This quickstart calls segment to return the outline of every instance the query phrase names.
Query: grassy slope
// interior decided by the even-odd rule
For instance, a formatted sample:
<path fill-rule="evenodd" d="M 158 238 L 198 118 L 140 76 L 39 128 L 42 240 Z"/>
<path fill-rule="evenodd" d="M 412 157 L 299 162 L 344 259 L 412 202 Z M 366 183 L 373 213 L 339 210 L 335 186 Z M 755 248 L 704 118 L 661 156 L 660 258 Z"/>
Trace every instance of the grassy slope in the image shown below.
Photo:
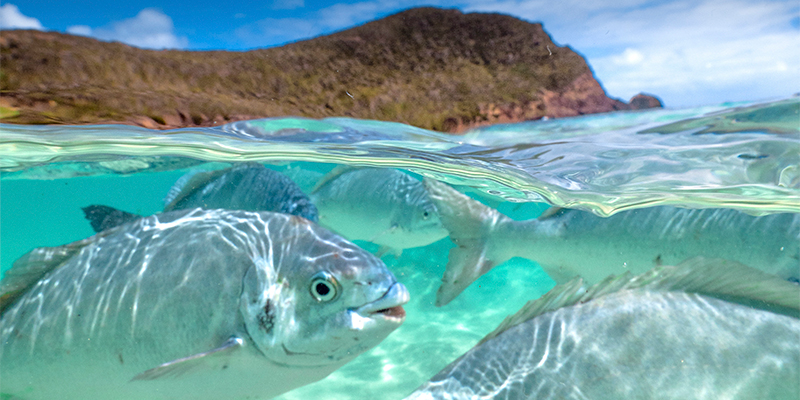
<path fill-rule="evenodd" d="M 463 121 L 480 121 L 486 104 L 520 104 L 537 100 L 543 90 L 560 91 L 590 69 L 582 57 L 567 47 L 556 47 L 539 24 L 533 24 L 508 16 L 493 14 L 463 14 L 457 11 L 421 7 L 330 35 L 274 48 L 240 52 L 155 51 L 51 32 L 25 31 L 4 31 L 0 40 L 2 63 L 0 86 L 4 98 L 20 112 L 3 122 L 34 123 L 67 123 L 127 120 L 141 114 L 161 122 L 170 115 L 183 115 L 184 124 L 200 124 L 216 117 L 230 118 L 293 115 L 313 117 L 346 116 L 403 122 L 427 128 L 442 129 L 447 118 Z"/>

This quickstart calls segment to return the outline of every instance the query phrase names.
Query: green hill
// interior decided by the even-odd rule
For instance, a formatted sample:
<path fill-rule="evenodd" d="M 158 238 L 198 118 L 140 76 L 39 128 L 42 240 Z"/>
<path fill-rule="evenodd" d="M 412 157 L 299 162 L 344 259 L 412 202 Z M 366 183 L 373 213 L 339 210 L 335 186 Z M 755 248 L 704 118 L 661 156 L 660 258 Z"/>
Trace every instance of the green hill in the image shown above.
<path fill-rule="evenodd" d="M 313 117 L 340 116 L 395 121 L 438 130 L 456 130 L 466 125 L 538 118 L 546 115 L 555 117 L 628 108 L 628 104 L 608 98 L 593 77 L 585 60 L 570 48 L 556 46 L 540 25 L 499 14 L 464 14 L 456 10 L 416 8 L 326 36 L 272 48 L 242 52 L 212 51 L 143 50 L 119 43 L 57 33 L 19 30 L 3 31 L 0 37 L 0 119 L 12 123 L 87 123 L 117 121 L 165 127 L 217 124 L 237 119 L 291 115 Z"/>

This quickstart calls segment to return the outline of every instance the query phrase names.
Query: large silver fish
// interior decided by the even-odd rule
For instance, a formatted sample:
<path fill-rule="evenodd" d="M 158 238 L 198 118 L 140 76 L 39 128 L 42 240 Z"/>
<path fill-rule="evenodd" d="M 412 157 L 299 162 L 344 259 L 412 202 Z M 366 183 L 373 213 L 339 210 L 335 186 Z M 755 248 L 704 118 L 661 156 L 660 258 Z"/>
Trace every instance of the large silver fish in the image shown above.
<path fill-rule="evenodd" d="M 408 301 L 408 292 L 380 260 L 337 235 L 302 218 L 279 213 L 193 209 L 150 216 L 62 247 L 35 249 L 17 261 L 0 286 L 0 393 L 26 399 L 266 399 L 321 379 L 365 351 L 376 345 L 403 322 L 405 315 L 402 305 Z"/>
<path fill-rule="evenodd" d="M 212 171 L 193 171 L 186 174 L 175 183 L 165 198 L 164 212 L 197 208 L 279 212 L 303 217 L 316 223 L 318 219 L 317 210 L 310 200 L 292 180 L 280 173 L 267 168 L 259 163 L 240 163 L 230 168 Z M 101 205 L 91 205 L 83 209 L 95 232 L 99 232 L 142 217 L 141 216 Z"/>
<path fill-rule="evenodd" d="M 335 170 L 320 182 L 310 195 L 319 212 L 321 224 L 352 240 L 360 240 L 369 241 L 394 250 L 425 246 L 446 237 L 449 233 L 443 226 L 423 184 L 409 175 L 395 169 L 365 168 L 341 168 Z"/>
<path fill-rule="evenodd" d="M 756 217 L 731 209 L 687 209 L 665 206 L 623 211 L 605 219 L 580 210 L 564 210 L 534 220 L 514 221 L 495 210 L 469 198 L 443 183 L 426 179 L 425 184 L 438 211 L 443 225 L 449 229 L 451 239 L 458 245 L 450 251 L 448 263 L 437 297 L 437 305 L 447 304 L 480 276 L 512 257 L 522 257 L 538 262 L 547 274 L 558 283 L 563 283 L 578 275 L 592 285 L 611 275 L 617 275 L 629 271 L 636 274 L 645 272 L 656 265 L 674 265 L 692 257 L 726 258 L 790 280 L 800 280 L 800 214 L 778 214 Z"/>
<path fill-rule="evenodd" d="M 584 291 L 580 278 L 558 287 L 538 300 L 529 303 L 476 346 L 424 384 L 406 400 L 465 400 L 469 399 L 566 400 L 684 400 L 797 400 L 800 395 L 800 286 L 736 263 L 695 259 L 678 267 L 658 267 L 643 275 L 631 278 L 630 274 L 607 280 Z"/>

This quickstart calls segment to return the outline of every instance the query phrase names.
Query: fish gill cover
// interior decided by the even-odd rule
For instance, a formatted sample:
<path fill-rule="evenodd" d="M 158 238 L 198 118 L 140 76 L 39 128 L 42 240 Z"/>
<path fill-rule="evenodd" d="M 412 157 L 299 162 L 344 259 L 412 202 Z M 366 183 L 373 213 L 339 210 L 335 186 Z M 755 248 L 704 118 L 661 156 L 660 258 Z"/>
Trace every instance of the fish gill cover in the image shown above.
<path fill-rule="evenodd" d="M 660 205 L 734 208 L 756 215 L 780 212 L 800 212 L 800 97 L 765 103 L 726 104 L 692 109 L 615 113 L 554 120 L 491 126 L 472 130 L 459 137 L 396 123 L 340 118 L 313 119 L 278 118 L 243 121 L 212 128 L 190 128 L 162 131 L 119 125 L 69 126 L 21 126 L 0 124 L 0 170 L 4 178 L 46 179 L 180 169 L 201 163 L 254 161 L 265 162 L 309 161 L 352 165 L 401 168 L 456 185 L 467 185 L 512 202 L 545 201 L 554 205 L 587 210 L 604 217 L 623 210 Z"/>

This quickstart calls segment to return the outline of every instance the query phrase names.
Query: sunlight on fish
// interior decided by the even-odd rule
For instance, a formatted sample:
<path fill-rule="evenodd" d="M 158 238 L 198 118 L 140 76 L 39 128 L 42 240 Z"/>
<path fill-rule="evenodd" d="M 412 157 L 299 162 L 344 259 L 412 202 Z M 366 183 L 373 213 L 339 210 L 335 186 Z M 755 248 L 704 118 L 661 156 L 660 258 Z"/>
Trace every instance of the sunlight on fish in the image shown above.
<path fill-rule="evenodd" d="M 694 259 L 676 267 L 659 267 L 634 278 L 630 273 L 607 279 L 587 289 L 579 278 L 557 287 L 541 298 L 530 302 L 516 314 L 507 318 L 495 331 L 424 384 L 405 400 L 464 400 L 481 399 L 554 400 L 683 399 L 706 400 L 749 400 L 754 399 L 795 400 L 800 392 L 800 323 L 800 286 L 739 264 L 721 260 Z"/>
<path fill-rule="evenodd" d="M 249 397 L 267 399 L 323 378 L 381 341 L 404 322 L 408 292 L 381 261 L 348 241 L 302 218 L 278 213 L 194 209 L 162 213 L 109 229 L 84 240 L 59 247 L 35 249 L 18 260 L 0 283 L 0 372 L 3 378 L 2 393 L 26 399 L 212 399 Z"/>

